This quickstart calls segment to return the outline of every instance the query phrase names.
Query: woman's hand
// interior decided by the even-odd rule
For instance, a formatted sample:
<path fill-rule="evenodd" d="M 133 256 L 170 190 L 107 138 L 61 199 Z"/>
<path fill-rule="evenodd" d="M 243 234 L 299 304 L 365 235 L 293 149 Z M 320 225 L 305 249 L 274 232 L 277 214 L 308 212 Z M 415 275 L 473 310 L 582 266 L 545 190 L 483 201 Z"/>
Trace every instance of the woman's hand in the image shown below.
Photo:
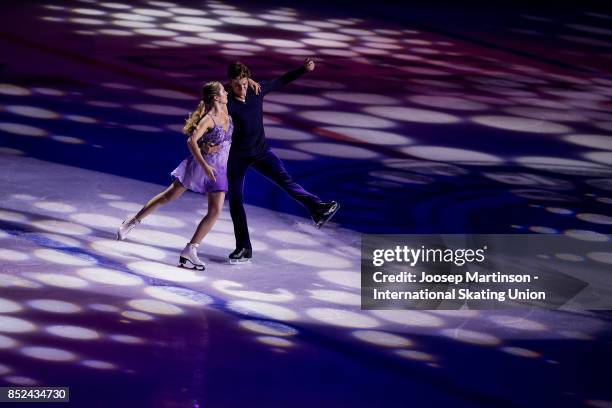
<path fill-rule="evenodd" d="M 204 169 L 206 176 L 214 182 L 216 182 L 216 175 L 215 177 L 216 170 L 212 167 L 210 165 L 206 165 L 204 168 Z"/>
<path fill-rule="evenodd" d="M 250 78 L 248 78 L 249 89 L 250 87 L 255 93 L 257 95 L 260 93 L 261 89 L 261 87 L 259 83 Z"/>

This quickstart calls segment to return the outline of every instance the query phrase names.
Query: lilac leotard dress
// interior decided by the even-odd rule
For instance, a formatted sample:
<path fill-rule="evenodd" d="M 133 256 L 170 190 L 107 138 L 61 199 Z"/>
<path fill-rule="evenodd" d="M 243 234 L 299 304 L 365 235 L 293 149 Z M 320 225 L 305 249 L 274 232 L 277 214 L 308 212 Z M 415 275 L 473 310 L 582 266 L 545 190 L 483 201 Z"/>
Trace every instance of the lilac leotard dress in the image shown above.
<path fill-rule="evenodd" d="M 227 162 L 232 140 L 233 123 L 230 116 L 227 131 L 221 126 L 216 124 L 203 137 L 199 139 L 198 144 L 201 149 L 204 144 L 210 142 L 215 145 L 220 145 L 221 149 L 217 152 L 213 154 L 206 154 L 202 152 L 204 160 L 212 167 L 216 170 L 215 175 L 217 181 L 214 181 L 207 176 L 202 167 L 195 158 L 191 155 L 180 163 L 179 165 L 171 174 L 173 178 L 179 180 L 184 187 L 195 192 L 200 193 L 227 191 L 228 187 L 227 170 Z"/>

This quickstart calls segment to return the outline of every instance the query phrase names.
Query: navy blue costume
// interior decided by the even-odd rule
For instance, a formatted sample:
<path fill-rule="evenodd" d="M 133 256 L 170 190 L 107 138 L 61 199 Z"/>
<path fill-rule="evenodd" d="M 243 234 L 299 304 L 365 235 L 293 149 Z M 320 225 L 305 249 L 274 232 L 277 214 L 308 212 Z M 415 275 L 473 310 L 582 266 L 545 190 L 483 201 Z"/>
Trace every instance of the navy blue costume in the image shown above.
<path fill-rule="evenodd" d="M 255 170 L 277 184 L 294 199 L 300 203 L 312 214 L 316 211 L 316 207 L 322 202 L 319 197 L 308 192 L 304 188 L 294 181 L 284 167 L 280 159 L 271 151 L 266 142 L 263 121 L 263 106 L 264 98 L 268 93 L 276 90 L 296 79 L 307 72 L 303 66 L 295 70 L 290 71 L 278 78 L 270 81 L 261 81 L 261 91 L 258 96 L 249 88 L 244 102 L 232 97 L 228 98 L 227 109 L 233 120 L 234 128 L 228 162 L 228 186 L 230 209 L 236 241 L 236 248 L 251 248 L 246 215 L 243 202 L 244 179 L 248 168 L 252 166 Z"/>

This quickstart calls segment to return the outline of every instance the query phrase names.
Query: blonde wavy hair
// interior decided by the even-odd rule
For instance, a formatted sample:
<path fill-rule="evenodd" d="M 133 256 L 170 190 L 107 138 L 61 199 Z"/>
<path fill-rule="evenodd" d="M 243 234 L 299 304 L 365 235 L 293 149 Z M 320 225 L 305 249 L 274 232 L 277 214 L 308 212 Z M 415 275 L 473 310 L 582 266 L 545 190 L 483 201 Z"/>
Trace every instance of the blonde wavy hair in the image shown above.
<path fill-rule="evenodd" d="M 193 133 L 201 119 L 206 113 L 206 108 L 207 106 L 211 107 L 214 101 L 214 96 L 220 96 L 222 84 L 217 81 L 212 81 L 203 85 L 201 92 L 201 99 L 195 111 L 190 114 L 189 115 L 183 128 L 183 133 L 188 136 L 189 136 Z"/>

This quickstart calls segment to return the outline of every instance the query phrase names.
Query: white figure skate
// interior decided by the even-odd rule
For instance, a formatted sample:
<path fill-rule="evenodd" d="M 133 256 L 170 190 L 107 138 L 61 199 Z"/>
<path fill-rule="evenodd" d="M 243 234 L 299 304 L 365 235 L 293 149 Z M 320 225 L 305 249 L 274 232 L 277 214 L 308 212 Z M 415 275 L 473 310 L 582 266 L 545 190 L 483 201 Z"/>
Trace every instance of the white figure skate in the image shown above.
<path fill-rule="evenodd" d="M 117 232 L 117 240 L 124 240 L 127 236 L 141 221 L 136 219 L 133 215 L 126 218 L 118 229 Z"/>
<path fill-rule="evenodd" d="M 205 264 L 198 258 L 197 251 L 199 244 L 192 244 L 188 243 L 182 251 L 179 258 L 179 267 L 190 269 L 201 270 L 205 270 Z"/>

